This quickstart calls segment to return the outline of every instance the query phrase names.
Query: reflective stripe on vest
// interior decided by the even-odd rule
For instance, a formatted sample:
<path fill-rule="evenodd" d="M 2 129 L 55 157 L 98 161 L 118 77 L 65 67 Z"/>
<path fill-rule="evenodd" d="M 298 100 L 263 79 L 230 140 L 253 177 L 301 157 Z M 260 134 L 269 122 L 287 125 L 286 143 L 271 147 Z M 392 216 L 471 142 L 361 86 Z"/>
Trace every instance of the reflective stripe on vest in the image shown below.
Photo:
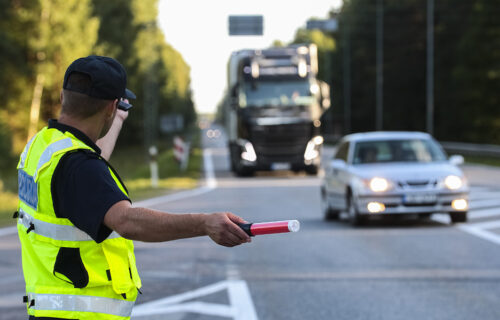
<path fill-rule="evenodd" d="M 34 177 L 35 181 L 36 181 L 39 170 L 47 163 L 51 160 L 53 154 L 59 151 L 69 148 L 73 146 L 73 144 L 70 138 L 64 138 L 66 139 L 59 140 L 47 146 L 45 150 L 43 152 L 39 159 Z"/>
<path fill-rule="evenodd" d="M 121 300 L 110 298 L 91 296 L 56 294 L 44 294 L 28 293 L 28 301 L 34 300 L 34 305 L 29 309 L 40 310 L 52 310 L 63 311 L 86 312 L 91 312 L 108 314 L 123 317 L 130 317 L 134 305 L 134 301 Z"/>
<path fill-rule="evenodd" d="M 36 219 L 24 211 L 25 210 L 19 209 L 19 222 L 24 225 L 27 229 L 32 228 L 32 232 L 39 235 L 56 240 L 67 241 L 93 241 L 93 239 L 86 233 L 76 227 L 72 225 L 63 225 L 55 224 L 40 220 Z M 107 239 L 117 238 L 121 236 L 117 232 L 113 231 L 108 237 Z"/>
<path fill-rule="evenodd" d="M 23 169 L 24 168 L 24 164 L 31 145 L 34 140 L 34 139 L 36 136 L 36 135 L 32 137 L 27 144 L 21 155 L 21 159 L 18 170 L 19 169 Z"/>

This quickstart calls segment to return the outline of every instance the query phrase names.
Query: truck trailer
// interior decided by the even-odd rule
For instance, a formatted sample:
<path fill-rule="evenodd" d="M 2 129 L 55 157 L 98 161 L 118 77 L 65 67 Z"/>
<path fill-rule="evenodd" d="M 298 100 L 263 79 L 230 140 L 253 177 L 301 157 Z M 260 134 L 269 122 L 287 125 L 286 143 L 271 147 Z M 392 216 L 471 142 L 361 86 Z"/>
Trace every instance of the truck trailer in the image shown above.
<path fill-rule="evenodd" d="M 320 133 L 321 122 L 320 117 L 330 105 L 329 85 L 317 79 L 318 66 L 317 57 L 317 47 L 313 44 L 309 44 L 259 50 L 255 49 L 240 50 L 232 53 L 228 65 L 227 95 L 223 107 L 225 127 L 227 131 L 232 171 L 239 176 L 251 176 L 255 171 L 282 170 L 305 171 L 312 175 L 317 174 L 320 164 L 323 139 Z"/>

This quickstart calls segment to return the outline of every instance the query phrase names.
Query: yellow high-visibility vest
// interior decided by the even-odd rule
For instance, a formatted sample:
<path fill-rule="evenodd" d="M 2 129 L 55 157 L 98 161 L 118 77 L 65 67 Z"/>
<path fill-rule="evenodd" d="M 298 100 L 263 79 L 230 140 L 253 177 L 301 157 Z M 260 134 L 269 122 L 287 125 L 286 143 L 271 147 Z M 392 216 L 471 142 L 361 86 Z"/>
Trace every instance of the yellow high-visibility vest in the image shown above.
<path fill-rule="evenodd" d="M 62 156 L 69 152 L 81 149 L 96 152 L 69 132 L 64 133 L 54 128 L 45 127 L 29 141 L 21 155 L 18 167 L 19 192 L 18 221 L 17 227 L 22 249 L 22 262 L 26 288 L 25 300 L 28 314 L 37 317 L 51 317 L 83 320 L 88 319 L 124 320 L 129 319 L 141 282 L 136 266 L 133 242 L 113 232 L 102 243 L 97 243 L 88 235 L 73 225 L 69 219 L 59 218 L 55 215 L 51 191 L 51 183 L 54 172 Z M 127 195 L 127 191 L 112 168 L 108 166 L 112 176 L 121 190 Z"/>

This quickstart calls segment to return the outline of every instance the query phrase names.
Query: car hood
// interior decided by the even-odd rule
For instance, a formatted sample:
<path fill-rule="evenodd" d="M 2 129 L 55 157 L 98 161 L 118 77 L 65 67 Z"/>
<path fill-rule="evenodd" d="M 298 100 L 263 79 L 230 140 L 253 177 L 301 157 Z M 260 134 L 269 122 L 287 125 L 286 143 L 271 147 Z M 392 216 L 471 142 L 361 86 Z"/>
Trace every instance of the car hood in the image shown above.
<path fill-rule="evenodd" d="M 433 162 L 429 163 L 388 163 L 366 164 L 357 165 L 352 167 L 352 173 L 362 178 L 369 179 L 373 177 L 381 177 L 395 181 L 416 181 L 438 179 L 442 179 L 449 175 L 455 175 L 463 177 L 462 171 L 456 166 L 446 162 Z"/>

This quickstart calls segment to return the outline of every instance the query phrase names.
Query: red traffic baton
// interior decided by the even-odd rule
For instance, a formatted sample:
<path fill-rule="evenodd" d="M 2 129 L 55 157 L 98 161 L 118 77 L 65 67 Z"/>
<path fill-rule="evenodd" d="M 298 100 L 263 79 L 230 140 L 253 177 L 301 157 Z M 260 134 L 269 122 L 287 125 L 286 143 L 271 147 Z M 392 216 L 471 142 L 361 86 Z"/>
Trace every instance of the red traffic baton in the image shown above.
<path fill-rule="evenodd" d="M 300 228 L 300 222 L 297 220 L 285 220 L 287 221 L 264 222 L 260 223 L 256 223 L 238 224 L 242 230 L 246 232 L 250 236 L 262 235 L 267 234 L 283 233 L 294 232 L 298 232 Z"/>

